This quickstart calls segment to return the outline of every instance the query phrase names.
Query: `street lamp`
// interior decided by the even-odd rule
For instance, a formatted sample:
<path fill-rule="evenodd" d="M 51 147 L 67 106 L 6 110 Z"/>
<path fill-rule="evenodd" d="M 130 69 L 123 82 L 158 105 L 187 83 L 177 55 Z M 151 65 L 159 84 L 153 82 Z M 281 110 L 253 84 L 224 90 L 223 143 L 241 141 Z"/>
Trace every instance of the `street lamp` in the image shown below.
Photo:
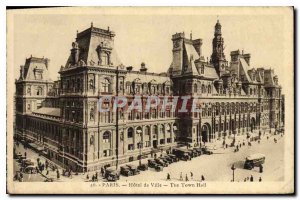
<path fill-rule="evenodd" d="M 232 179 L 234 183 L 234 171 L 236 170 L 236 166 L 235 168 L 234 163 L 231 168 L 231 169 L 233 173 L 233 179 Z"/>

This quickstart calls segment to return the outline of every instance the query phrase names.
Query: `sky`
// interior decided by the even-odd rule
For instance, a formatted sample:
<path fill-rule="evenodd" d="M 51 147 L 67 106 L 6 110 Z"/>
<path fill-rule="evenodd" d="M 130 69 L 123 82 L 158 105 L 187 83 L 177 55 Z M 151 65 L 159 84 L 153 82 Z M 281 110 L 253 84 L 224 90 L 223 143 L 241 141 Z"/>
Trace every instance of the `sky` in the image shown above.
<path fill-rule="evenodd" d="M 251 67 L 258 67 L 273 68 L 277 74 L 282 70 L 284 49 L 284 32 L 283 25 L 284 21 L 281 15 L 213 15 L 202 15 L 198 13 L 190 13 L 190 15 L 132 15 L 128 14 L 124 15 L 97 14 L 90 14 L 78 15 L 70 13 L 58 14 L 54 13 L 50 14 L 19 14 L 14 16 L 13 21 L 14 33 L 13 37 L 14 59 L 14 77 L 18 79 L 20 66 L 25 64 L 25 59 L 31 55 L 37 57 L 46 57 L 50 59 L 50 76 L 53 81 L 57 79 L 60 66 L 65 64 L 70 53 L 71 45 L 75 39 L 77 30 L 80 32 L 90 27 L 92 21 L 95 28 L 96 27 L 105 29 L 109 26 L 111 30 L 116 33 L 115 40 L 115 48 L 122 62 L 126 66 L 133 66 L 137 71 L 140 67 L 141 62 L 145 62 L 149 72 L 166 72 L 171 64 L 172 58 L 172 45 L 171 36 L 177 32 L 185 32 L 188 39 L 191 32 L 193 39 L 199 38 L 203 39 L 202 51 L 205 58 L 210 56 L 212 52 L 212 40 L 214 36 L 214 27 L 218 18 L 222 26 L 222 35 L 224 39 L 225 47 L 225 57 L 230 61 L 230 51 L 239 49 L 251 54 Z"/>

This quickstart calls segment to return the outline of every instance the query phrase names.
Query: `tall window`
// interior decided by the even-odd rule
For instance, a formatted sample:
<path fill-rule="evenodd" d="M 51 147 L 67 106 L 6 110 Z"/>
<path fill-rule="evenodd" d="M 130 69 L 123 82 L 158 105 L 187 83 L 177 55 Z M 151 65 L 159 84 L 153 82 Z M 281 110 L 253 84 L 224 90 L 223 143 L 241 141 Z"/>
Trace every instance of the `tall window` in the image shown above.
<path fill-rule="evenodd" d="M 211 91 L 211 85 L 208 85 L 208 92 L 210 95 Z"/>
<path fill-rule="evenodd" d="M 201 68 L 201 74 L 204 74 L 204 65 L 202 65 Z"/>
<path fill-rule="evenodd" d="M 106 131 L 103 135 L 103 143 L 110 143 L 110 133 Z"/>
<path fill-rule="evenodd" d="M 197 84 L 194 84 L 194 93 L 197 93 Z"/>
<path fill-rule="evenodd" d="M 42 92 L 42 87 L 38 87 L 36 90 L 36 95 L 39 95 L 37 96 L 42 95 L 44 94 L 42 94 L 43 90 Z"/>
<path fill-rule="evenodd" d="M 201 92 L 204 93 L 205 93 L 205 85 L 203 83 L 201 87 Z"/>
<path fill-rule="evenodd" d="M 127 132 L 127 138 L 132 138 L 133 136 L 133 128 L 129 128 Z"/>
<path fill-rule="evenodd" d="M 104 81 L 102 83 L 102 91 L 108 93 L 110 92 L 110 83 L 108 79 L 104 79 Z"/>
<path fill-rule="evenodd" d="M 101 64 L 104 65 L 108 65 L 109 64 L 108 61 L 108 55 L 106 53 L 102 53 L 101 56 Z"/>
<path fill-rule="evenodd" d="M 148 136 L 150 135 L 150 128 L 151 127 L 147 126 L 145 128 L 145 135 Z"/>
<path fill-rule="evenodd" d="M 94 81 L 95 80 L 91 79 L 89 81 L 89 89 L 94 89 Z"/>

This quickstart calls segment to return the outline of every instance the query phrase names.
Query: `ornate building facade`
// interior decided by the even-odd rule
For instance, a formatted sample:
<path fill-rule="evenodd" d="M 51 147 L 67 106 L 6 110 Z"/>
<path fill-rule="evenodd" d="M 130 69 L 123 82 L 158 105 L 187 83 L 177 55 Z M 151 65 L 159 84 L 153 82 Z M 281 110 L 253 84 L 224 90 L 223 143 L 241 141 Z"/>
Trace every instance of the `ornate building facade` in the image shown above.
<path fill-rule="evenodd" d="M 250 68 L 250 54 L 246 54 L 242 51 L 232 51 L 230 62 L 226 60 L 224 52 L 224 40 L 222 36 L 221 25 L 218 21 L 215 27 L 215 32 L 212 46 L 213 52 L 209 61 L 202 56 L 202 39 L 186 38 L 184 33 L 177 33 L 172 36 L 173 46 L 173 60 L 170 67 L 166 73 L 149 73 L 144 62 L 139 70 L 135 71 L 131 66 L 125 67 L 119 59 L 114 44 L 115 33 L 108 29 L 100 29 L 93 26 L 77 34 L 76 40 L 72 44 L 70 55 L 65 66 L 61 66 L 59 80 L 55 81 L 50 80 L 48 75 L 49 59 L 31 57 L 27 59 L 25 65 L 21 66 L 20 77 L 16 82 L 16 93 L 15 97 L 16 107 L 16 137 L 29 143 L 41 147 L 50 159 L 57 163 L 74 171 L 92 171 L 100 169 L 103 165 L 113 165 L 139 159 L 140 151 L 144 154 L 148 154 L 173 147 L 183 143 L 195 146 L 205 143 L 213 143 L 219 140 L 228 139 L 268 128 L 275 128 L 282 125 L 282 102 L 281 87 L 278 83 L 278 78 L 271 69 L 257 68 Z M 173 111 L 169 106 L 166 110 L 161 110 L 159 106 L 147 112 L 135 110 L 128 112 L 124 109 L 112 110 L 112 102 L 108 100 L 99 105 L 99 99 L 104 96 L 115 96 L 120 95 L 127 97 L 129 106 L 135 96 L 140 96 L 144 105 L 147 97 L 155 95 L 161 98 L 168 97 L 171 102 L 173 96 L 190 96 L 191 100 L 195 100 L 200 112 L 179 113 L 178 110 Z M 98 112 L 99 107 L 110 108 L 108 112 Z"/>

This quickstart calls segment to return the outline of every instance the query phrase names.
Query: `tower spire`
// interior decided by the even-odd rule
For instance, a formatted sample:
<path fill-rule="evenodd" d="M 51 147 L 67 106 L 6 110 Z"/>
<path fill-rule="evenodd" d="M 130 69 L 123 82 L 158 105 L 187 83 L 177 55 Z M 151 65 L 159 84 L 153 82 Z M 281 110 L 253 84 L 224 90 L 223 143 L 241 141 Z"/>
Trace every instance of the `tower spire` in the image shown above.
<path fill-rule="evenodd" d="M 225 70 L 226 65 L 227 67 L 227 62 L 225 58 L 224 51 L 224 40 L 222 36 L 221 29 L 222 26 L 221 25 L 219 21 L 219 19 L 217 19 L 217 23 L 215 25 L 215 30 L 213 42 L 212 41 L 213 52 L 211 56 L 211 60 L 219 75 L 221 75 Z"/>

